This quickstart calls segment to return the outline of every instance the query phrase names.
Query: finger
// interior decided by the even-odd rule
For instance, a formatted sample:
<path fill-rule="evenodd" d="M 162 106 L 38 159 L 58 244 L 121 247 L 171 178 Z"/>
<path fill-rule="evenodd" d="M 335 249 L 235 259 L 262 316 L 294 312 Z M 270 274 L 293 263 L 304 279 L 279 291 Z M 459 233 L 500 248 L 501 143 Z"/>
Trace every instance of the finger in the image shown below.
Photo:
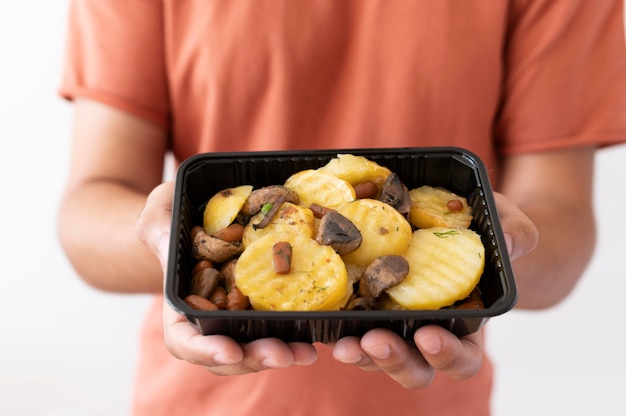
<path fill-rule="evenodd" d="M 229 365 L 213 366 L 208 369 L 213 373 L 219 375 L 241 375 L 276 368 L 285 368 L 295 364 L 295 359 L 294 354 L 290 347 L 285 343 L 275 338 L 265 338 L 256 340 L 241 346 L 244 358 L 241 362 Z"/>
<path fill-rule="evenodd" d="M 476 374 L 481 368 L 483 356 L 483 338 L 481 333 L 474 333 L 460 339 L 450 332 L 440 327 L 431 325 L 418 329 L 414 335 L 414 340 L 423 357 L 435 370 L 443 372 L 452 378 L 460 380 L 466 379 Z"/>
<path fill-rule="evenodd" d="M 184 316 L 176 312 L 164 301 L 163 311 L 164 341 L 171 354 L 177 358 L 191 363 L 210 367 L 224 365 L 231 365 L 243 361 L 243 351 L 239 345 L 229 337 L 217 335 L 204 336 L 191 326 Z"/>
<path fill-rule="evenodd" d="M 159 259 L 164 270 L 167 263 L 170 230 L 172 215 L 172 206 L 174 186 L 173 182 L 166 182 L 156 187 L 150 194 L 146 200 L 146 203 L 138 219 L 136 226 L 136 234 L 140 241 L 147 245 L 150 249 Z"/>
<path fill-rule="evenodd" d="M 274 368 L 285 368 L 294 365 L 309 365 L 315 362 L 317 356 L 317 352 L 311 344 L 301 343 L 293 343 L 287 344 L 277 339 L 267 338 L 256 340 L 240 347 L 244 358 L 239 362 L 227 364 L 205 365 L 211 372 L 217 375 L 240 375 L 257 372 Z"/>
<path fill-rule="evenodd" d="M 426 362 L 417 349 L 411 346 L 397 335 L 390 331 L 385 329 L 374 329 L 365 334 L 360 341 L 361 347 L 363 351 L 381 371 L 383 371 L 402 386 L 409 389 L 417 389 L 426 387 L 432 383 L 435 373 L 433 368 Z"/>
<path fill-rule="evenodd" d="M 344 337 L 335 342 L 333 349 L 333 357 L 337 360 L 343 363 L 356 365 L 362 369 L 368 371 L 381 371 L 378 367 L 361 348 L 360 342 L 360 338 L 350 336 L 352 337 Z"/>
<path fill-rule="evenodd" d="M 291 343 L 287 343 L 292 352 L 294 359 L 294 365 L 311 365 L 316 361 L 317 357 L 317 351 L 313 345 L 308 343 L 296 342 Z"/>
<path fill-rule="evenodd" d="M 510 258 L 513 259 L 523 256 L 531 252 L 537 246 L 538 240 L 538 230 L 528 216 L 507 198 L 501 194 L 494 193 L 494 197 L 496 202 L 499 216 Z"/>
<path fill-rule="evenodd" d="M 281 368 L 293 365 L 309 365 L 317 359 L 317 351 L 313 345 L 305 343 L 291 343 L 287 344 L 277 339 L 268 338 L 241 345 L 229 337 L 220 335 L 203 335 L 190 325 L 186 318 L 175 311 L 164 302 L 163 311 L 164 337 L 166 345 L 171 354 L 177 358 L 194 364 L 206 367 L 213 373 L 219 375 L 238 375 L 261 371 L 270 368 Z"/>

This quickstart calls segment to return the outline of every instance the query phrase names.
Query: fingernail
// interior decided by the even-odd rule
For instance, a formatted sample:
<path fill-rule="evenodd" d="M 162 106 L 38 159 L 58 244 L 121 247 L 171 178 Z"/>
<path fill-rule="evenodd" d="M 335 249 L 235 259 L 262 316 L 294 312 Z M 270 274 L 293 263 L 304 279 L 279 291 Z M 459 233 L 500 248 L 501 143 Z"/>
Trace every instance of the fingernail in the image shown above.
<path fill-rule="evenodd" d="M 268 368 L 278 368 L 282 367 L 282 366 L 272 359 L 268 358 L 266 358 L 261 363 L 263 367 Z"/>
<path fill-rule="evenodd" d="M 442 346 L 440 337 L 437 335 L 429 335 L 419 339 L 419 345 L 421 350 L 429 354 L 433 355 L 438 354 L 441 350 L 441 346 Z"/>
<path fill-rule="evenodd" d="M 383 344 L 370 348 L 368 348 L 368 354 L 373 357 L 377 359 L 388 359 L 391 355 L 391 349 L 388 344 Z"/>
<path fill-rule="evenodd" d="M 356 364 L 362 361 L 363 357 L 362 355 L 357 355 L 357 356 L 347 359 L 342 359 L 341 361 L 346 364 Z"/>

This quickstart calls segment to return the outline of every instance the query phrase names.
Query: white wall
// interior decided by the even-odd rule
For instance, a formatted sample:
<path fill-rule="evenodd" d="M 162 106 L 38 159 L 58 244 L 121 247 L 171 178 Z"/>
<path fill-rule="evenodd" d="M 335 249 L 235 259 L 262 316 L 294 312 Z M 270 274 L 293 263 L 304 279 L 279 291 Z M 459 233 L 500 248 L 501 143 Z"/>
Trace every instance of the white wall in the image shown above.
<path fill-rule="evenodd" d="M 148 299 L 142 296 L 125 296 L 100 293 L 84 285 L 74 274 L 59 248 L 54 231 L 54 215 L 66 176 L 71 122 L 70 107 L 54 95 L 59 81 L 67 0 L 26 0 L 19 2 L 5 2 L 0 9 L 0 127 L 0 258 L 2 285 L 0 308 L 0 415 L 121 415 L 127 411 L 136 357 L 136 336 Z M 513 312 L 493 319 L 489 325 L 488 340 L 497 369 L 494 404 L 495 416 L 567 414 L 573 416 L 596 414 L 606 416 L 626 414 L 626 405 L 622 397 L 626 367 L 626 336 L 624 332 L 626 281 L 623 235 L 626 230 L 623 219 L 626 200 L 623 183 L 626 176 L 626 146 L 599 152 L 596 182 L 600 238 L 596 256 L 576 292 L 564 303 L 555 309 L 542 313 Z"/>

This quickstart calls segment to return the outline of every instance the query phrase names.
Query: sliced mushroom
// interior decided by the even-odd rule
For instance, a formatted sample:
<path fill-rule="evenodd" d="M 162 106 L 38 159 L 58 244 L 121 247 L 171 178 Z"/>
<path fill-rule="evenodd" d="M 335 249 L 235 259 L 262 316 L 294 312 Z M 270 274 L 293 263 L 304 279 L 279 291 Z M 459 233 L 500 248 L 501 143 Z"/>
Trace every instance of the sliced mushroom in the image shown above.
<path fill-rule="evenodd" d="M 396 173 L 391 173 L 387 178 L 383 186 L 380 198 L 380 201 L 388 204 L 393 207 L 399 212 L 404 215 L 410 213 L 411 204 L 411 200 L 408 188 L 406 186 L 400 179 Z"/>
<path fill-rule="evenodd" d="M 359 282 L 359 295 L 364 297 L 377 298 L 387 289 L 401 282 L 407 275 L 409 271 L 409 265 L 406 259 L 400 256 L 394 255 L 380 256 L 374 260 L 364 269 Z"/>
<path fill-rule="evenodd" d="M 361 233 L 355 225 L 347 218 L 339 213 L 334 211 L 330 211 L 321 218 L 316 237 L 317 242 L 323 245 L 329 245 L 340 255 L 345 255 L 357 249 L 362 244 L 362 237 Z"/>
<path fill-rule="evenodd" d="M 195 230 L 192 245 L 192 256 L 197 260 L 207 260 L 213 263 L 222 263 L 240 254 L 243 250 L 242 246 L 238 243 L 230 243 L 209 235 L 202 230 Z"/>
<path fill-rule="evenodd" d="M 264 212 L 264 218 L 260 223 L 255 225 L 256 228 L 262 228 L 268 224 L 284 202 L 290 202 L 295 204 L 299 204 L 299 198 L 296 192 L 282 185 L 272 185 L 255 190 L 251 193 L 239 212 L 238 218 L 238 222 L 242 224 L 247 224 L 251 217 L 261 211 L 264 206 L 271 203 L 271 206 L 265 214 Z"/>
<path fill-rule="evenodd" d="M 221 279 L 220 272 L 214 268 L 208 267 L 200 270 L 193 275 L 191 283 L 191 294 L 198 295 L 208 299 L 209 297 L 218 285 Z"/>

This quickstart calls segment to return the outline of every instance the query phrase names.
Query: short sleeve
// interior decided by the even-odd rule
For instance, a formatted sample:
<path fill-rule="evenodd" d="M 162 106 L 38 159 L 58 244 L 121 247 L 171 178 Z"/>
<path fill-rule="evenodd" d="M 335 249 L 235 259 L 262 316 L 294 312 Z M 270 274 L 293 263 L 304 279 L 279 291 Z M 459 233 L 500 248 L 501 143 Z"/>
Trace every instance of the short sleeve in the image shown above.
<path fill-rule="evenodd" d="M 94 99 L 143 118 L 164 128 L 169 129 L 168 90 L 165 65 L 163 15 L 161 2 L 156 0 L 72 0 L 69 12 L 65 63 L 62 81 L 59 92 L 61 96 L 69 100 L 79 97 L 84 97 Z"/>
<path fill-rule="evenodd" d="M 505 77 L 501 111 L 495 127 L 499 152 L 503 154 L 549 150 L 588 144 L 605 146 L 626 141 L 626 55 L 622 0 L 604 0 L 600 1 L 572 0 L 562 1 L 544 0 L 530 1 L 515 1 L 510 11 L 510 25 L 504 57 Z"/>

